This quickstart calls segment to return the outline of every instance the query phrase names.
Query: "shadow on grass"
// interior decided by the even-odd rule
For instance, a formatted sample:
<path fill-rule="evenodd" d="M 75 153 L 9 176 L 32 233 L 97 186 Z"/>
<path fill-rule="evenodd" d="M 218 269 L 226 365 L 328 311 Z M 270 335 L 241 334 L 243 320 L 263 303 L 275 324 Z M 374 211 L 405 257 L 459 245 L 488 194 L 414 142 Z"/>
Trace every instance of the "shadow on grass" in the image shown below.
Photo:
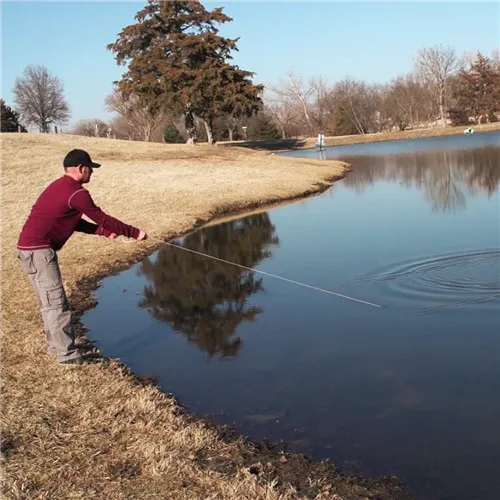
<path fill-rule="evenodd" d="M 282 139 L 274 140 L 276 139 L 269 140 L 263 139 L 265 140 L 256 140 L 232 142 L 219 143 L 219 146 L 232 147 L 243 147 L 256 150 L 276 151 L 291 150 L 302 148 L 306 143 L 306 139 Z"/>

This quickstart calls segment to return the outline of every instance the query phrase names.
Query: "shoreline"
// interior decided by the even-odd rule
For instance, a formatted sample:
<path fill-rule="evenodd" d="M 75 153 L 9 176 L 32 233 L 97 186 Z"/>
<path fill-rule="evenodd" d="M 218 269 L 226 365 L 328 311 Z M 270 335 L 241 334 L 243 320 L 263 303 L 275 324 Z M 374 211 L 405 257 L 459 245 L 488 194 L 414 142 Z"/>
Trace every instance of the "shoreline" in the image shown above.
<path fill-rule="evenodd" d="M 117 362 L 121 370 L 135 385 L 153 387 L 174 402 L 179 412 L 187 418 L 189 422 L 196 422 L 216 432 L 220 440 L 230 445 L 240 441 L 246 452 L 244 467 L 252 474 L 267 474 L 266 481 L 281 480 L 285 479 L 302 494 L 310 495 L 325 494 L 305 485 L 306 478 L 332 484 L 348 482 L 349 487 L 375 488 L 387 491 L 377 491 L 377 499 L 395 499 L 408 500 L 413 497 L 406 492 L 397 477 L 388 474 L 370 479 L 354 474 L 343 472 L 334 464 L 326 460 L 315 460 L 304 454 L 286 451 L 289 445 L 285 442 L 279 443 L 268 440 L 253 440 L 239 434 L 233 425 L 216 424 L 212 419 L 194 412 L 174 395 L 158 385 L 154 377 L 143 376 L 136 373 L 123 363 Z M 245 207 L 228 208 L 215 211 L 206 221 L 201 220 L 186 232 L 171 234 L 165 242 L 178 239 L 205 228 L 249 215 L 266 211 L 318 196 L 328 190 L 337 182 L 345 178 L 353 167 L 349 166 L 347 170 L 339 176 L 334 176 L 329 184 L 285 199 L 270 200 L 264 203 L 256 202 Z M 73 301 L 76 305 L 73 317 L 78 318 L 76 326 L 81 338 L 93 346 L 93 341 L 84 334 L 87 330 L 80 318 L 95 306 L 95 293 L 103 280 L 121 273 L 134 264 L 150 256 L 159 250 L 163 243 L 157 242 L 152 249 L 135 256 L 132 261 L 108 270 L 102 275 L 96 275 L 93 280 L 87 280 L 78 284 L 82 295 L 89 297 L 88 302 L 82 297 Z M 223 464 L 221 470 L 227 474 L 227 464 Z M 339 498 L 334 493 L 333 500 Z M 103 360 L 108 357 L 99 355 Z"/>
<path fill-rule="evenodd" d="M 344 136 L 325 136 L 325 148 L 339 146 L 407 140 L 433 138 L 462 135 L 467 126 L 450 126 L 444 129 L 437 127 L 426 128 L 404 131 L 384 132 L 367 134 L 360 134 Z M 303 150 L 315 149 L 317 137 L 306 137 L 302 138 L 282 139 L 274 140 L 236 141 L 226 141 L 218 143 L 221 147 L 243 147 L 258 151 L 271 151 L 274 153 L 280 153 Z M 500 121 L 487 124 L 472 126 L 474 133 L 500 131 Z"/>
<path fill-rule="evenodd" d="M 150 482 L 155 482 L 154 489 L 161 498 L 167 490 L 181 495 L 184 490 L 189 498 L 204 498 L 215 486 L 221 498 L 287 498 L 312 497 L 354 499 L 373 496 L 382 500 L 411 498 L 394 476 L 387 476 L 371 479 L 341 472 L 330 462 L 312 460 L 303 454 L 291 453 L 268 441 L 254 442 L 236 433 L 231 426 L 218 425 L 203 416 L 193 413 L 166 390 L 158 387 L 154 379 L 136 374 L 125 365 L 98 352 L 101 363 L 65 372 L 37 352 L 45 343 L 39 332 L 41 323 L 31 290 L 20 275 L 9 276 L 16 270 L 7 249 L 2 251 L 2 282 L 12 293 L 7 297 L 2 293 L 3 342 L 2 347 L 2 432 L 3 490 L 14 494 L 24 483 L 25 493 L 31 499 L 38 494 L 60 497 L 62 486 L 65 493 L 80 491 L 83 496 L 104 495 L 151 495 Z M 92 340 L 86 338 L 82 315 L 96 305 L 95 293 L 103 279 L 116 275 L 158 250 L 162 243 L 152 241 L 117 249 L 116 244 L 86 239 L 90 248 L 95 248 L 97 257 L 83 271 L 77 242 L 64 252 L 61 264 L 64 279 L 70 281 L 68 297 L 72 306 L 76 336 L 88 349 L 93 347 Z M 321 194 L 347 175 L 352 168 L 343 162 L 287 159 L 278 163 L 306 170 L 309 187 L 298 177 L 287 195 L 263 188 L 270 196 L 241 201 L 241 193 L 235 193 L 235 201 L 212 205 L 208 210 L 194 209 L 198 215 L 182 224 L 178 231 L 159 229 L 165 241 L 193 232 L 210 223 L 215 224 L 225 217 L 241 217 L 253 210 L 268 210 L 273 206 L 289 203 Z M 98 144 L 111 145 L 103 141 L 76 137 L 54 138 L 41 137 L 10 145 L 10 154 L 19 161 L 10 172 L 5 170 L 4 145 L 2 143 L 2 184 L 6 178 L 10 189 L 26 191 L 26 183 L 22 178 L 25 161 L 33 155 L 32 141 L 36 147 L 58 146 L 50 154 L 50 164 L 70 142 L 92 150 Z M 13 230 L 19 228 L 19 221 L 9 209 L 19 197 L 4 190 L 2 204 L 7 203 L 7 212 L 2 229 L 2 248 Z M 60 473 L 52 477 L 48 469 L 51 460 L 66 464 L 68 484 L 61 486 Z M 47 168 L 30 197 L 54 176 Z M 146 458 L 164 473 L 141 472 L 148 464 Z M 168 476 L 169 466 L 183 478 L 178 485 Z M 16 309 L 27 316 L 25 327 L 16 323 Z M 23 328 L 36 331 L 21 339 L 17 334 Z M 203 151 L 189 151 L 191 155 L 216 153 L 206 147 Z M 143 419 L 147 434 L 135 428 Z M 80 275 L 73 283 L 70 270 L 78 270 Z M 133 451 L 133 442 L 140 443 L 140 450 Z M 241 156 L 250 161 L 252 152 Z M 315 181 L 311 168 L 318 168 Z M 181 148 L 171 148 L 171 152 L 187 150 Z M 256 156 L 255 161 L 260 165 L 262 156 Z M 72 469 L 80 469 L 80 475 L 75 475 Z M 105 476 L 95 475 L 103 468 Z M 117 418 L 123 411 L 126 418 Z M 178 450 L 185 443 L 186 450 Z"/>
<path fill-rule="evenodd" d="M 338 499 L 338 493 L 334 493 L 332 497 L 325 496 L 332 485 L 350 490 L 343 492 L 343 499 L 359 499 L 350 495 L 358 488 L 369 489 L 362 495 L 370 495 L 372 488 L 377 489 L 376 500 L 409 500 L 413 498 L 396 476 L 388 474 L 373 478 L 368 478 L 355 474 L 344 472 L 328 460 L 315 460 L 304 454 L 287 451 L 289 444 L 285 442 L 280 443 L 267 440 L 253 440 L 238 433 L 233 425 L 216 424 L 212 419 L 192 411 L 173 394 L 158 385 L 154 377 L 143 376 L 136 373 L 123 363 L 117 362 L 116 367 L 134 384 L 144 387 L 151 387 L 159 391 L 174 403 L 178 412 L 190 422 L 195 422 L 217 433 L 218 438 L 229 446 L 239 442 L 243 449 L 244 463 L 238 464 L 265 481 L 286 481 L 302 495 L 320 495 L 324 498 Z M 171 235 L 164 242 L 171 241 L 208 227 L 232 220 L 315 197 L 325 192 L 349 173 L 352 166 L 345 173 L 332 179 L 330 184 L 286 199 L 274 200 L 263 204 L 256 202 L 254 206 L 219 209 L 205 221 L 201 220 L 189 230 Z M 134 264 L 150 256 L 159 250 L 163 243 L 158 242 L 145 252 L 134 256 L 130 262 L 110 269 L 90 280 L 78 283 L 82 297 L 71 300 L 75 304 L 74 317 L 78 318 L 75 326 L 79 336 L 93 347 L 95 343 L 85 335 L 87 329 L 81 320 L 82 316 L 96 305 L 95 294 L 103 281 L 128 269 Z M 306 484 L 310 479 L 327 483 L 326 492 L 310 487 Z M 228 474 L 228 465 L 236 473 L 235 464 L 221 464 L 221 472 Z M 98 354 L 101 359 L 112 359 Z"/>

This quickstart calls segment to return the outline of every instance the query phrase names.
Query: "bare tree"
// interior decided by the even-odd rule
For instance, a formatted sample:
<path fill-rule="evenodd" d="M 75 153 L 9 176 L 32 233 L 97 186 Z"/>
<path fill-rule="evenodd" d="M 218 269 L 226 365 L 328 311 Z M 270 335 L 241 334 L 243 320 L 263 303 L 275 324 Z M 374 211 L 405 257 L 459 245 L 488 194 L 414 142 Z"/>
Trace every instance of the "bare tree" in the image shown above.
<path fill-rule="evenodd" d="M 388 98 L 391 118 L 393 123 L 400 130 L 405 130 L 409 127 L 414 128 L 415 109 L 417 105 L 418 96 L 416 95 L 414 83 L 410 75 L 396 77 L 391 83 L 388 92 Z"/>
<path fill-rule="evenodd" d="M 244 116 L 235 116 L 231 114 L 226 114 L 220 117 L 219 122 L 227 129 L 228 135 L 228 140 L 233 142 L 234 138 L 234 132 L 242 129 L 242 126 L 246 125 L 249 119 L 248 117 Z"/>
<path fill-rule="evenodd" d="M 404 75 L 400 75 L 393 79 L 389 85 L 388 94 L 388 101 L 389 111 L 392 123 L 402 131 L 409 127 L 414 129 L 421 120 L 427 120 L 431 118 L 433 109 L 431 105 L 432 97 L 429 87 L 424 84 L 415 73 L 411 73 Z"/>
<path fill-rule="evenodd" d="M 240 119 L 231 115 L 227 115 L 224 117 L 225 121 L 228 132 L 228 139 L 229 141 L 233 141 L 234 135 L 234 130 L 238 127 Z"/>
<path fill-rule="evenodd" d="M 71 132 L 73 134 L 77 135 L 81 135 L 91 137 L 95 136 L 98 137 L 107 137 L 108 133 L 109 125 L 100 119 L 82 119 L 75 124 Z"/>
<path fill-rule="evenodd" d="M 301 133 L 300 119 L 295 108 L 289 102 L 284 102 L 270 101 L 269 104 L 266 104 L 266 108 L 278 127 L 280 131 L 283 140 Z"/>
<path fill-rule="evenodd" d="M 359 134 L 364 134 L 366 131 L 361 119 L 359 116 L 360 108 L 360 95 L 358 85 L 355 81 L 350 78 L 345 78 L 344 80 L 336 83 L 332 93 L 332 97 L 337 107 L 341 109 L 345 115 L 354 126 Z"/>
<path fill-rule="evenodd" d="M 331 98 L 336 107 L 340 108 L 343 114 L 353 125 L 358 134 L 363 134 L 378 131 L 381 125 L 380 120 L 379 89 L 375 86 L 371 86 L 362 81 L 358 81 L 349 77 L 347 77 L 336 83 L 331 94 Z"/>
<path fill-rule="evenodd" d="M 111 126 L 113 137 L 124 140 L 138 141 L 142 140 L 138 132 L 124 116 L 118 115 L 111 120 Z"/>
<path fill-rule="evenodd" d="M 283 139 L 302 134 L 304 130 L 303 116 L 302 112 L 295 104 L 293 98 L 282 93 L 278 93 L 271 87 L 265 89 L 263 96 L 264 105 L 267 111 L 272 118 L 278 128 Z"/>
<path fill-rule="evenodd" d="M 368 112 L 369 114 L 368 125 L 371 132 L 380 132 L 390 130 L 392 123 L 390 113 L 389 90 L 389 84 L 367 84 L 367 94 L 369 101 Z"/>
<path fill-rule="evenodd" d="M 115 112 L 122 116 L 128 123 L 130 127 L 134 132 L 128 131 L 129 134 L 138 138 L 134 140 L 142 140 L 147 142 L 151 141 L 153 136 L 162 123 L 165 123 L 165 113 L 156 111 L 156 108 L 150 108 L 142 104 L 137 96 L 133 95 L 127 98 L 115 87 L 112 93 L 106 97 L 105 101 L 106 109 L 109 111 Z"/>
<path fill-rule="evenodd" d="M 332 101 L 330 98 L 331 90 L 327 81 L 324 77 L 321 76 L 317 77 L 310 78 L 310 85 L 314 101 L 311 107 L 311 112 L 310 112 L 312 123 L 316 126 L 320 133 L 324 133 L 328 127 L 332 120 L 334 109 Z"/>
<path fill-rule="evenodd" d="M 313 96 L 314 90 L 309 81 L 308 85 L 304 83 L 302 77 L 296 75 L 292 72 L 288 72 L 285 78 L 280 79 L 278 86 L 270 86 L 269 89 L 277 96 L 273 99 L 283 106 L 294 108 L 302 118 L 307 134 L 313 133 L 313 123 L 310 115 L 311 103 L 311 97 Z"/>
<path fill-rule="evenodd" d="M 22 77 L 16 78 L 13 89 L 14 101 L 21 116 L 24 122 L 29 125 L 36 125 L 41 133 L 49 133 L 51 124 L 62 124 L 67 123 L 70 117 L 69 107 L 64 98 L 64 92 L 62 83 L 58 78 L 51 75 L 46 67 L 39 65 L 30 65 L 25 68 Z"/>
<path fill-rule="evenodd" d="M 459 63 L 455 51 L 452 47 L 445 47 L 440 44 L 435 46 L 421 49 L 417 54 L 416 59 L 416 68 L 428 82 L 432 84 L 436 91 L 440 117 L 442 126 L 446 128 L 446 96 L 449 80 L 456 70 Z"/>

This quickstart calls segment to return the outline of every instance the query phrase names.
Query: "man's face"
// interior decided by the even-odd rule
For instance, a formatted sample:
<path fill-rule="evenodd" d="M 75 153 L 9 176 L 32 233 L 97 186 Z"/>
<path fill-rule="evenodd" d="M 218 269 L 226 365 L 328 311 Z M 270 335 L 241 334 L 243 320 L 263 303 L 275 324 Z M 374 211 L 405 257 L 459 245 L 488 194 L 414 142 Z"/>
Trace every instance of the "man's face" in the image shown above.
<path fill-rule="evenodd" d="M 80 166 L 81 178 L 79 183 L 84 184 L 90 182 L 91 176 L 93 172 L 93 168 L 86 166 Z"/>

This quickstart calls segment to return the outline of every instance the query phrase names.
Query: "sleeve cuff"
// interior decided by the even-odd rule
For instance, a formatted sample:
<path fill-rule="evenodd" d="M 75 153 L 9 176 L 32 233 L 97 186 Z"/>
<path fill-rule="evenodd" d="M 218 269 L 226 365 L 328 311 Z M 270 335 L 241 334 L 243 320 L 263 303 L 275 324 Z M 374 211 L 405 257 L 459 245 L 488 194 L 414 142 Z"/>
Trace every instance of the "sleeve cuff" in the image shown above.
<path fill-rule="evenodd" d="M 100 226 L 99 226 L 96 231 L 96 234 L 103 236 L 108 237 L 110 236 L 112 232 Z"/>

